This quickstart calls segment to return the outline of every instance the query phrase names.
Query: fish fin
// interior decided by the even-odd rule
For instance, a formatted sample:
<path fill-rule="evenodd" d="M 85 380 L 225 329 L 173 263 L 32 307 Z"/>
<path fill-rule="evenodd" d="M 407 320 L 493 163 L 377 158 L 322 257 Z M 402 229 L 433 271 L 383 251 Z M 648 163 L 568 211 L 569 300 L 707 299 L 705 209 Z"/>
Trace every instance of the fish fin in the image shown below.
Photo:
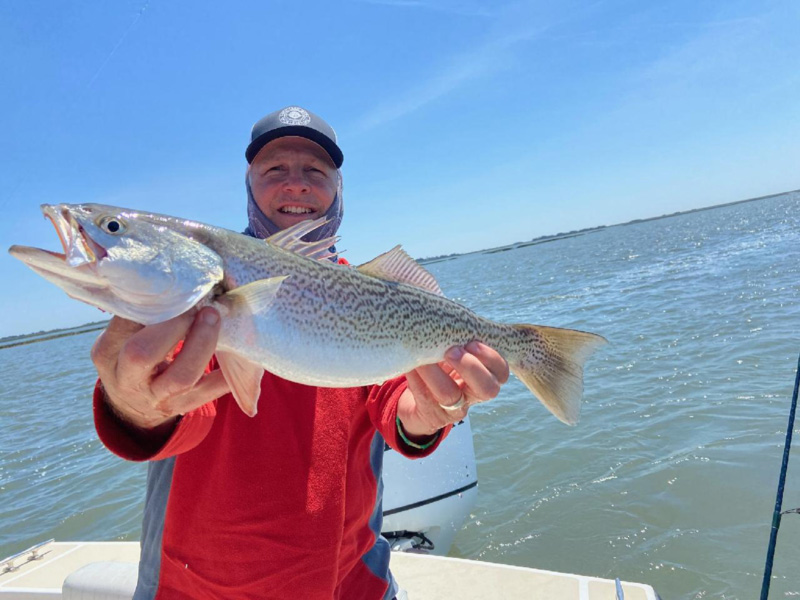
<path fill-rule="evenodd" d="M 265 241 L 276 246 L 303 256 L 317 260 L 327 260 L 338 254 L 330 250 L 341 238 L 337 236 L 328 237 L 314 242 L 305 242 L 300 238 L 326 224 L 329 220 L 323 217 L 318 219 L 303 221 L 269 236 Z"/>
<path fill-rule="evenodd" d="M 575 425 L 579 421 L 583 383 L 583 365 L 595 349 L 607 342 L 605 338 L 595 334 L 574 330 L 532 325 L 519 324 L 511 326 L 522 336 L 521 349 L 511 352 L 507 357 L 511 371 L 537 396 L 544 406 L 560 420 L 569 425 Z"/>
<path fill-rule="evenodd" d="M 252 316 L 268 310 L 274 302 L 281 285 L 288 276 L 279 276 L 255 281 L 230 291 L 218 299 L 221 311 L 231 326 L 236 327 L 239 335 L 249 335 L 255 328 L 250 326 Z M 225 379 L 241 409 L 251 417 L 257 413 L 257 404 L 260 393 L 260 382 L 265 370 L 262 366 L 230 351 L 218 350 L 216 355 Z"/>
<path fill-rule="evenodd" d="M 231 311 L 235 313 L 247 312 L 253 314 L 257 314 L 268 310 L 274 302 L 281 285 L 288 276 L 278 276 L 252 282 L 234 289 L 226 293 L 219 301 Z"/>
<path fill-rule="evenodd" d="M 261 390 L 261 382 L 264 372 L 264 368 L 234 353 L 226 351 L 217 351 L 216 356 L 224 377 L 229 386 L 236 401 L 245 414 L 251 417 L 255 416 L 257 412 L 257 405 Z"/>
<path fill-rule="evenodd" d="M 408 284 L 440 296 L 445 296 L 433 275 L 420 265 L 412 258 L 398 245 L 389 251 L 356 268 L 363 274 L 384 280 Z"/>

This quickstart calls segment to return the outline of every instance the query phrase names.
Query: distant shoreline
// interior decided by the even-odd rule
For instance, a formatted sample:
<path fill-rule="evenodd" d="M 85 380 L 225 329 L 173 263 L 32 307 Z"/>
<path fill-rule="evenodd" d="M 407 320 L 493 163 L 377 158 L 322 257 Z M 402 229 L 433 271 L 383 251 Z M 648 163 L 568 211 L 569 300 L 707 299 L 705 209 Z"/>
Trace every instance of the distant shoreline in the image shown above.
<path fill-rule="evenodd" d="M 23 334 L 19 335 L 0 338 L 0 350 L 16 347 L 20 346 L 49 340 L 102 330 L 106 328 L 108 321 L 100 321 L 69 328 L 64 328 L 27 334 Z"/>
<path fill-rule="evenodd" d="M 506 245 L 461 253 L 456 253 L 416 259 L 419 264 L 430 264 L 454 259 L 458 257 L 474 254 L 493 254 L 588 234 L 614 227 L 618 227 L 674 217 L 683 215 L 757 201 L 800 192 L 798 189 L 715 205 L 693 209 L 652 217 L 632 220 L 627 222 L 609 225 L 603 225 L 550 235 L 541 236 L 530 240 L 517 242 Z M 43 341 L 101 330 L 107 326 L 108 321 L 99 321 L 74 327 L 5 337 L 0 339 L 0 350 Z"/>
<path fill-rule="evenodd" d="M 541 236 L 527 241 L 522 241 L 496 247 L 460 253 L 456 253 L 416 259 L 419 264 L 430 264 L 454 259 L 458 257 L 474 254 L 492 254 L 568 238 L 592 233 L 614 227 L 619 227 L 663 219 L 751 202 L 763 200 L 800 192 L 798 189 L 730 202 L 651 217 L 631 220 L 626 222 L 609 225 L 602 225 L 550 235 Z"/>

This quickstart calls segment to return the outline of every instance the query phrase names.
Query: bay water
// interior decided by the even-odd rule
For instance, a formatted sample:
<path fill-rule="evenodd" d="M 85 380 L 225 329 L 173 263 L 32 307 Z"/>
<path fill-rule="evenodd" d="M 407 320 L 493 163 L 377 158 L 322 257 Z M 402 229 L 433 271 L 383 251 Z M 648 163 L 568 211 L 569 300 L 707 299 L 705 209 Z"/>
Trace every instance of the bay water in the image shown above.
<path fill-rule="evenodd" d="M 800 342 L 800 194 L 792 194 L 604 229 L 550 241 L 459 256 L 427 264 L 448 296 L 495 320 L 577 328 L 602 334 L 610 341 L 587 364 L 582 419 L 575 428 L 557 422 L 514 378 L 494 401 L 470 409 L 480 482 L 477 505 L 450 552 L 453 556 L 649 583 L 665 598 L 755 598 L 760 589 Z M 93 429 L 90 398 L 95 376 L 88 354 L 97 331 L 0 349 L 0 558 L 43 540 L 136 540 L 139 535 L 146 466 L 118 460 L 101 446 Z M 800 515 L 785 516 L 778 541 L 771 598 L 800 597 Z M 800 507 L 800 450 L 796 450 L 788 472 L 784 509 Z"/>

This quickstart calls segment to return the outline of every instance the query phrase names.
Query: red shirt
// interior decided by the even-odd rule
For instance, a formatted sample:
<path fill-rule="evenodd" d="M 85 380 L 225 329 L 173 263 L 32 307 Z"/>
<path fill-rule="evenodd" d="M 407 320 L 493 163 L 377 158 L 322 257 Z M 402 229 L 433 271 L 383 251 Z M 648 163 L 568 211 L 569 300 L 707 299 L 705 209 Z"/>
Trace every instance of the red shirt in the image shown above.
<path fill-rule="evenodd" d="M 163 447 L 148 452 L 111 413 L 98 386 L 95 395 L 95 421 L 99 437 L 110 450 L 125 459 L 158 461 L 175 457 L 171 479 L 166 477 L 169 490 L 149 489 L 145 518 L 160 493 L 166 504 L 160 550 L 144 548 L 153 535 L 143 535 L 143 557 L 156 556 L 159 564 L 146 566 L 156 574 L 158 599 L 186 598 L 344 600 L 378 600 L 391 593 L 387 543 L 379 537 L 381 518 L 379 483 L 385 442 L 408 457 L 421 457 L 432 453 L 448 432 L 444 430 L 435 444 L 423 452 L 406 446 L 396 429 L 397 401 L 407 385 L 403 376 L 378 386 L 342 389 L 317 388 L 293 383 L 266 372 L 262 380 L 258 414 L 253 419 L 242 413 L 230 394 L 184 415 Z"/>

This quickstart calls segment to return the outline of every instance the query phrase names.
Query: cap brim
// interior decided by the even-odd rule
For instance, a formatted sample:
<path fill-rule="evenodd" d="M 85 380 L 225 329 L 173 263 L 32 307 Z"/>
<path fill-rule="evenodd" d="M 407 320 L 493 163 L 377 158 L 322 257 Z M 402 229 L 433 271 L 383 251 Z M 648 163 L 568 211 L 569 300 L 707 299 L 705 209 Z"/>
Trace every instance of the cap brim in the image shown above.
<path fill-rule="evenodd" d="M 324 149 L 330 157 L 336 168 L 340 168 L 343 163 L 343 153 L 335 143 L 329 138 L 323 134 L 311 128 L 302 126 L 287 126 L 271 130 L 259 136 L 250 143 L 246 150 L 246 158 L 248 163 L 251 163 L 258 153 L 265 145 L 274 140 L 283 137 L 294 136 L 306 138 L 316 143 Z"/>

